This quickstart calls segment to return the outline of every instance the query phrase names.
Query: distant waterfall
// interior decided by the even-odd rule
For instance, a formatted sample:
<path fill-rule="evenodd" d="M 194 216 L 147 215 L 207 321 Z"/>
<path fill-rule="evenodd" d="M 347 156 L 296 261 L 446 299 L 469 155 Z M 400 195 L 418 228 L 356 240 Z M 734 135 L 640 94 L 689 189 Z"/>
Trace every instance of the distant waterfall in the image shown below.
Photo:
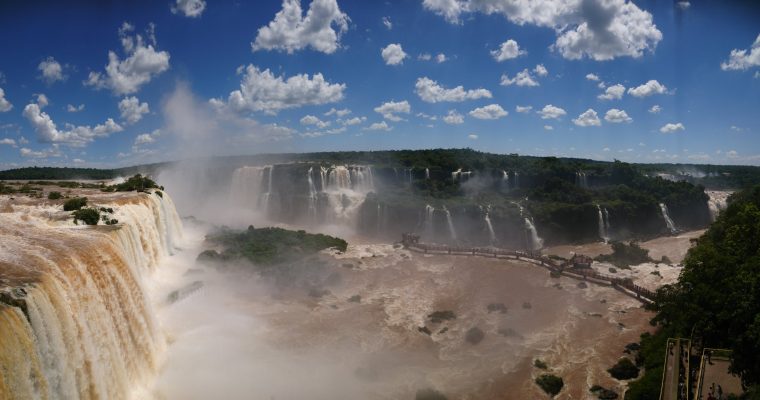
<path fill-rule="evenodd" d="M 450 211 L 444 206 L 443 209 L 444 213 L 446 214 L 447 222 L 450 234 L 450 238 L 454 241 L 458 240 L 457 239 L 457 235 L 456 232 L 452 218 Z"/>
<path fill-rule="evenodd" d="M 273 177 L 272 173 L 273 173 L 274 166 L 269 166 L 268 169 L 268 176 L 267 191 L 264 195 L 264 209 L 268 216 L 269 214 L 269 207 L 270 199 L 272 191 L 272 183 Z"/>
<path fill-rule="evenodd" d="M 468 178 L 472 175 L 472 171 L 464 171 L 460 168 L 450 174 L 452 175 L 452 180 L 454 181 L 458 181 L 464 178 Z"/>
<path fill-rule="evenodd" d="M 515 171 L 514 174 L 514 187 L 515 189 L 519 189 L 519 173 Z"/>
<path fill-rule="evenodd" d="M 230 194 L 233 202 L 240 205 L 255 209 L 259 208 L 260 204 L 263 200 L 262 188 L 264 184 L 265 172 L 269 168 L 271 171 L 271 166 L 267 166 L 261 167 L 257 166 L 253 167 L 246 166 L 234 170 L 231 186 Z"/>
<path fill-rule="evenodd" d="M 429 168 L 425 168 L 425 179 L 429 180 L 430 178 L 430 172 Z"/>
<path fill-rule="evenodd" d="M 408 168 L 404 170 L 405 173 L 405 177 L 409 184 L 412 184 L 413 182 L 413 168 Z"/>
<path fill-rule="evenodd" d="M 435 208 L 428 204 L 425 207 L 425 212 L 424 216 L 423 225 L 424 234 L 428 237 L 432 239 L 434 235 L 434 229 L 433 220 Z"/>
<path fill-rule="evenodd" d="M 668 228 L 671 232 L 676 234 L 677 230 L 673 221 L 670 217 L 669 214 L 667 206 L 663 203 L 659 204 L 661 211 L 662 215 L 665 221 Z"/>
<path fill-rule="evenodd" d="M 318 193 L 312 176 L 313 172 L 313 167 L 310 167 L 308 171 L 307 176 L 309 187 L 309 196 L 308 213 L 313 222 L 315 222 L 317 215 L 317 197 Z"/>
<path fill-rule="evenodd" d="M 597 203 L 598 217 L 598 224 L 599 236 L 606 244 L 609 240 L 609 232 L 608 234 L 609 226 L 609 216 L 607 210 L 602 208 Z"/>
<path fill-rule="evenodd" d="M 586 172 L 579 171 L 577 172 L 576 173 L 576 184 L 581 187 L 584 188 L 588 188 L 588 184 Z"/>
<path fill-rule="evenodd" d="M 530 236 L 530 240 L 531 250 L 540 250 L 543 246 L 543 239 L 539 236 L 536 228 L 531 218 L 526 217 L 524 218 L 525 224 L 526 229 Z"/>
<path fill-rule="evenodd" d="M 484 220 L 486 224 L 486 226 L 489 232 L 489 236 L 491 244 L 497 243 L 496 242 L 496 237 L 494 229 L 489 215 L 491 207 L 489 204 L 485 209 L 484 212 Z"/>
<path fill-rule="evenodd" d="M 500 184 L 502 189 L 506 191 L 510 190 L 509 189 L 509 172 L 504 170 L 502 170 L 502 176 Z"/>
<path fill-rule="evenodd" d="M 719 213 L 726 208 L 728 196 L 733 192 L 723 191 L 706 191 L 706 193 L 709 197 L 708 201 L 708 205 L 712 221 L 715 221 Z"/>

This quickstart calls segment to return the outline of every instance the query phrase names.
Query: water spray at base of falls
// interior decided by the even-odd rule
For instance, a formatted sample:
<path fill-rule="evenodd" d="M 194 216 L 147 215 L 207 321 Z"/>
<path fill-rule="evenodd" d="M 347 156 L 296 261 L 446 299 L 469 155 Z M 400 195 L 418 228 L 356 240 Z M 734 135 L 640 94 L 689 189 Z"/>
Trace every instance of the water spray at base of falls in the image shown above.
<path fill-rule="evenodd" d="M 450 237 L 452 241 L 456 241 L 457 240 L 457 236 L 452 217 L 450 212 L 444 205 L 443 210 L 446 215 L 448 228 L 449 228 Z"/>
<path fill-rule="evenodd" d="M 489 205 L 485 207 L 484 214 L 484 221 L 486 224 L 487 230 L 488 228 L 490 242 L 492 245 L 496 243 L 496 237 L 495 233 L 490 216 L 490 212 L 491 206 Z"/>

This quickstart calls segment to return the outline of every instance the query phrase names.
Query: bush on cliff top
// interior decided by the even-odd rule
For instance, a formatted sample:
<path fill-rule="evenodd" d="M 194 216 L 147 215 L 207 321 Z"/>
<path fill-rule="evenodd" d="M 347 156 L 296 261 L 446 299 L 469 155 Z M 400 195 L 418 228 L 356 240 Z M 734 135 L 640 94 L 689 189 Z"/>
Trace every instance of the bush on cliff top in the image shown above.
<path fill-rule="evenodd" d="M 83 207 L 87 205 L 87 201 L 88 201 L 86 197 L 76 197 L 66 201 L 63 205 L 63 211 L 74 211 L 79 210 Z"/>

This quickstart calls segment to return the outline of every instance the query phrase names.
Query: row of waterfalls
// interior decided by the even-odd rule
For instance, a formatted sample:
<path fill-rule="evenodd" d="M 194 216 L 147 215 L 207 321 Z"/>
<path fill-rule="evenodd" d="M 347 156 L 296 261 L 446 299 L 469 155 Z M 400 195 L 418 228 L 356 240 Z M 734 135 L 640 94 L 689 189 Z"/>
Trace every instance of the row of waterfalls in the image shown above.
<path fill-rule="evenodd" d="M 13 212 L 0 212 L 0 266 L 3 270 L 0 286 L 0 398 L 23 399 L 119 399 L 150 383 L 159 367 L 166 343 L 157 323 L 152 304 L 146 293 L 147 279 L 163 257 L 171 253 L 183 234 L 181 224 L 169 195 L 131 194 L 96 201 L 98 205 L 113 207 L 119 224 L 112 227 L 87 227 L 74 225 L 66 212 L 34 205 L 13 205 Z"/>

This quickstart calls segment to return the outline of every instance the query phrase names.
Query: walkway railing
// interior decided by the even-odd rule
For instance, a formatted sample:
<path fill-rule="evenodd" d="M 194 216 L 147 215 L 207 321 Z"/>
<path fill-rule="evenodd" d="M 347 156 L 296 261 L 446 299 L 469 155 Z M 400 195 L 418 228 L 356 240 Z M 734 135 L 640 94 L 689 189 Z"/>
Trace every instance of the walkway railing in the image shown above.
<path fill-rule="evenodd" d="M 651 302 L 654 298 L 654 292 L 638 285 L 634 284 L 632 280 L 612 276 L 599 273 L 589 268 L 592 260 L 589 256 L 577 255 L 568 260 L 561 261 L 553 259 L 538 252 L 530 251 L 516 251 L 490 247 L 469 247 L 422 243 L 417 236 L 405 233 L 402 237 L 402 243 L 407 249 L 421 253 L 432 254 L 467 255 L 497 258 L 517 259 L 531 262 L 544 267 L 553 272 L 577 279 L 610 285 L 617 288 L 643 302 Z"/>

